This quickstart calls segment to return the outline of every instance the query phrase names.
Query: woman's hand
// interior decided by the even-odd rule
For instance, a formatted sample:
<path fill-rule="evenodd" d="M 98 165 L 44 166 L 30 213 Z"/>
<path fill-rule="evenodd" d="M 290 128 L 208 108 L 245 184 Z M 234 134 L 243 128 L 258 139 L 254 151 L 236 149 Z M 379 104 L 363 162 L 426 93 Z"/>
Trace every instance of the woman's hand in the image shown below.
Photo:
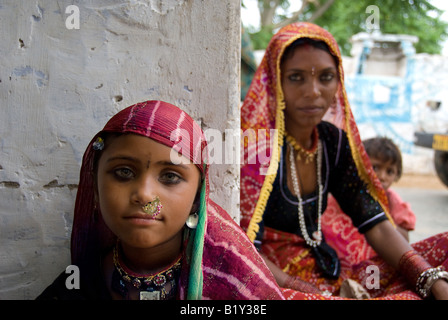
<path fill-rule="evenodd" d="M 300 292 L 318 294 L 323 294 L 323 292 L 316 287 L 316 286 L 297 277 L 292 276 L 288 276 L 286 281 L 282 287 L 292 289 Z"/>
<path fill-rule="evenodd" d="M 262 257 L 270 270 L 273 274 L 276 280 L 278 285 L 282 288 L 286 288 L 302 292 L 309 293 L 322 294 L 324 293 L 312 284 L 300 279 L 301 278 L 291 276 L 286 273 L 279 267 L 271 261 L 263 254 L 261 254 Z"/>
<path fill-rule="evenodd" d="M 448 300 L 448 282 L 444 280 L 440 279 L 438 280 L 437 280 L 431 288 L 431 291 L 435 299 L 440 300 Z"/>

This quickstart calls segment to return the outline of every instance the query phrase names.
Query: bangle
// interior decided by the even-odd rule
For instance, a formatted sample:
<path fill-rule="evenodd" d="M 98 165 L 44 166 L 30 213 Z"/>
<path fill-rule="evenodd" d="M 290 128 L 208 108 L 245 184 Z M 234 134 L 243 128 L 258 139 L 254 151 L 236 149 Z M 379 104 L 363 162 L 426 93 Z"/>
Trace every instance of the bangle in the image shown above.
<path fill-rule="evenodd" d="M 448 281 L 448 272 L 444 271 L 440 265 L 439 267 L 435 268 L 430 268 L 422 272 L 419 277 L 416 283 L 416 289 L 417 293 L 425 299 L 429 297 L 431 293 L 431 289 L 434 284 L 437 280 L 442 279 Z"/>
<path fill-rule="evenodd" d="M 401 258 L 398 266 L 398 270 L 405 278 L 412 287 L 416 286 L 417 282 L 422 275 L 425 270 L 432 268 L 432 266 L 422 257 L 414 250 L 410 250 L 405 253 Z"/>

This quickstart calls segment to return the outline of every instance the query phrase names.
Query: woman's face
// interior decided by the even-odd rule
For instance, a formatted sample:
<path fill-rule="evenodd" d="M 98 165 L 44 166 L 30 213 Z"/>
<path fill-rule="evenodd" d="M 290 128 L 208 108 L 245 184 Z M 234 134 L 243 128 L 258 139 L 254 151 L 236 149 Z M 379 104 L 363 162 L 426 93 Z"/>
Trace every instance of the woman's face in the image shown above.
<path fill-rule="evenodd" d="M 281 65 L 281 78 L 286 107 L 285 114 L 285 122 L 287 131 L 296 126 L 302 128 L 308 127 L 312 128 L 319 123 L 328 109 L 334 102 L 339 83 L 338 70 L 335 62 L 332 56 L 327 52 L 309 45 L 304 45 L 295 49 L 290 56 L 285 59 Z"/>
<path fill-rule="evenodd" d="M 104 150 L 98 162 L 97 177 L 97 195 L 102 216 L 106 224 L 115 235 L 123 242 L 130 246 L 138 248 L 150 248 L 179 240 L 186 220 L 190 213 L 199 187 L 200 175 L 199 169 L 186 158 L 181 157 L 183 163 L 173 164 L 170 159 L 171 148 L 156 142 L 146 137 L 132 134 L 126 134 L 113 139 Z M 142 206 L 156 197 L 158 196 L 163 206 L 159 214 L 153 219 L 143 211 Z"/>

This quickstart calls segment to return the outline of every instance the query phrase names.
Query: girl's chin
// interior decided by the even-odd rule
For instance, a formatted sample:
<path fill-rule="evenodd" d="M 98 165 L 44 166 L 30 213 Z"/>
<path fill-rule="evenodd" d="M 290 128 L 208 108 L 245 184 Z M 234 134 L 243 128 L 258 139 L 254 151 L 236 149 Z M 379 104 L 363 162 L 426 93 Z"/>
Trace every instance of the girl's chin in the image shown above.
<path fill-rule="evenodd" d="M 183 235 L 182 230 L 177 233 L 171 237 L 167 236 L 167 232 L 163 232 L 161 233 L 155 230 L 140 230 L 132 234 L 128 232 L 124 237 L 120 238 L 121 243 L 122 241 L 123 246 L 127 246 L 134 249 L 139 249 L 143 250 L 157 247 L 161 245 L 168 245 L 172 241 L 176 244 L 179 240 L 181 241 Z"/>

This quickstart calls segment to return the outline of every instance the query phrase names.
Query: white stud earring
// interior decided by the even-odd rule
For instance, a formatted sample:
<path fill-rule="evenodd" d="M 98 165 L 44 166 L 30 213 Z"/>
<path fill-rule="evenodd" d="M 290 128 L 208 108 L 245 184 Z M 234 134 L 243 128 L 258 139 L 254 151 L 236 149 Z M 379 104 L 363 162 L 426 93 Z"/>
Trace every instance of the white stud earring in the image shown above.
<path fill-rule="evenodd" d="M 186 221 L 186 226 L 191 229 L 196 229 L 198 223 L 199 217 L 197 213 L 196 212 L 194 213 L 189 215 L 189 216 Z"/>

